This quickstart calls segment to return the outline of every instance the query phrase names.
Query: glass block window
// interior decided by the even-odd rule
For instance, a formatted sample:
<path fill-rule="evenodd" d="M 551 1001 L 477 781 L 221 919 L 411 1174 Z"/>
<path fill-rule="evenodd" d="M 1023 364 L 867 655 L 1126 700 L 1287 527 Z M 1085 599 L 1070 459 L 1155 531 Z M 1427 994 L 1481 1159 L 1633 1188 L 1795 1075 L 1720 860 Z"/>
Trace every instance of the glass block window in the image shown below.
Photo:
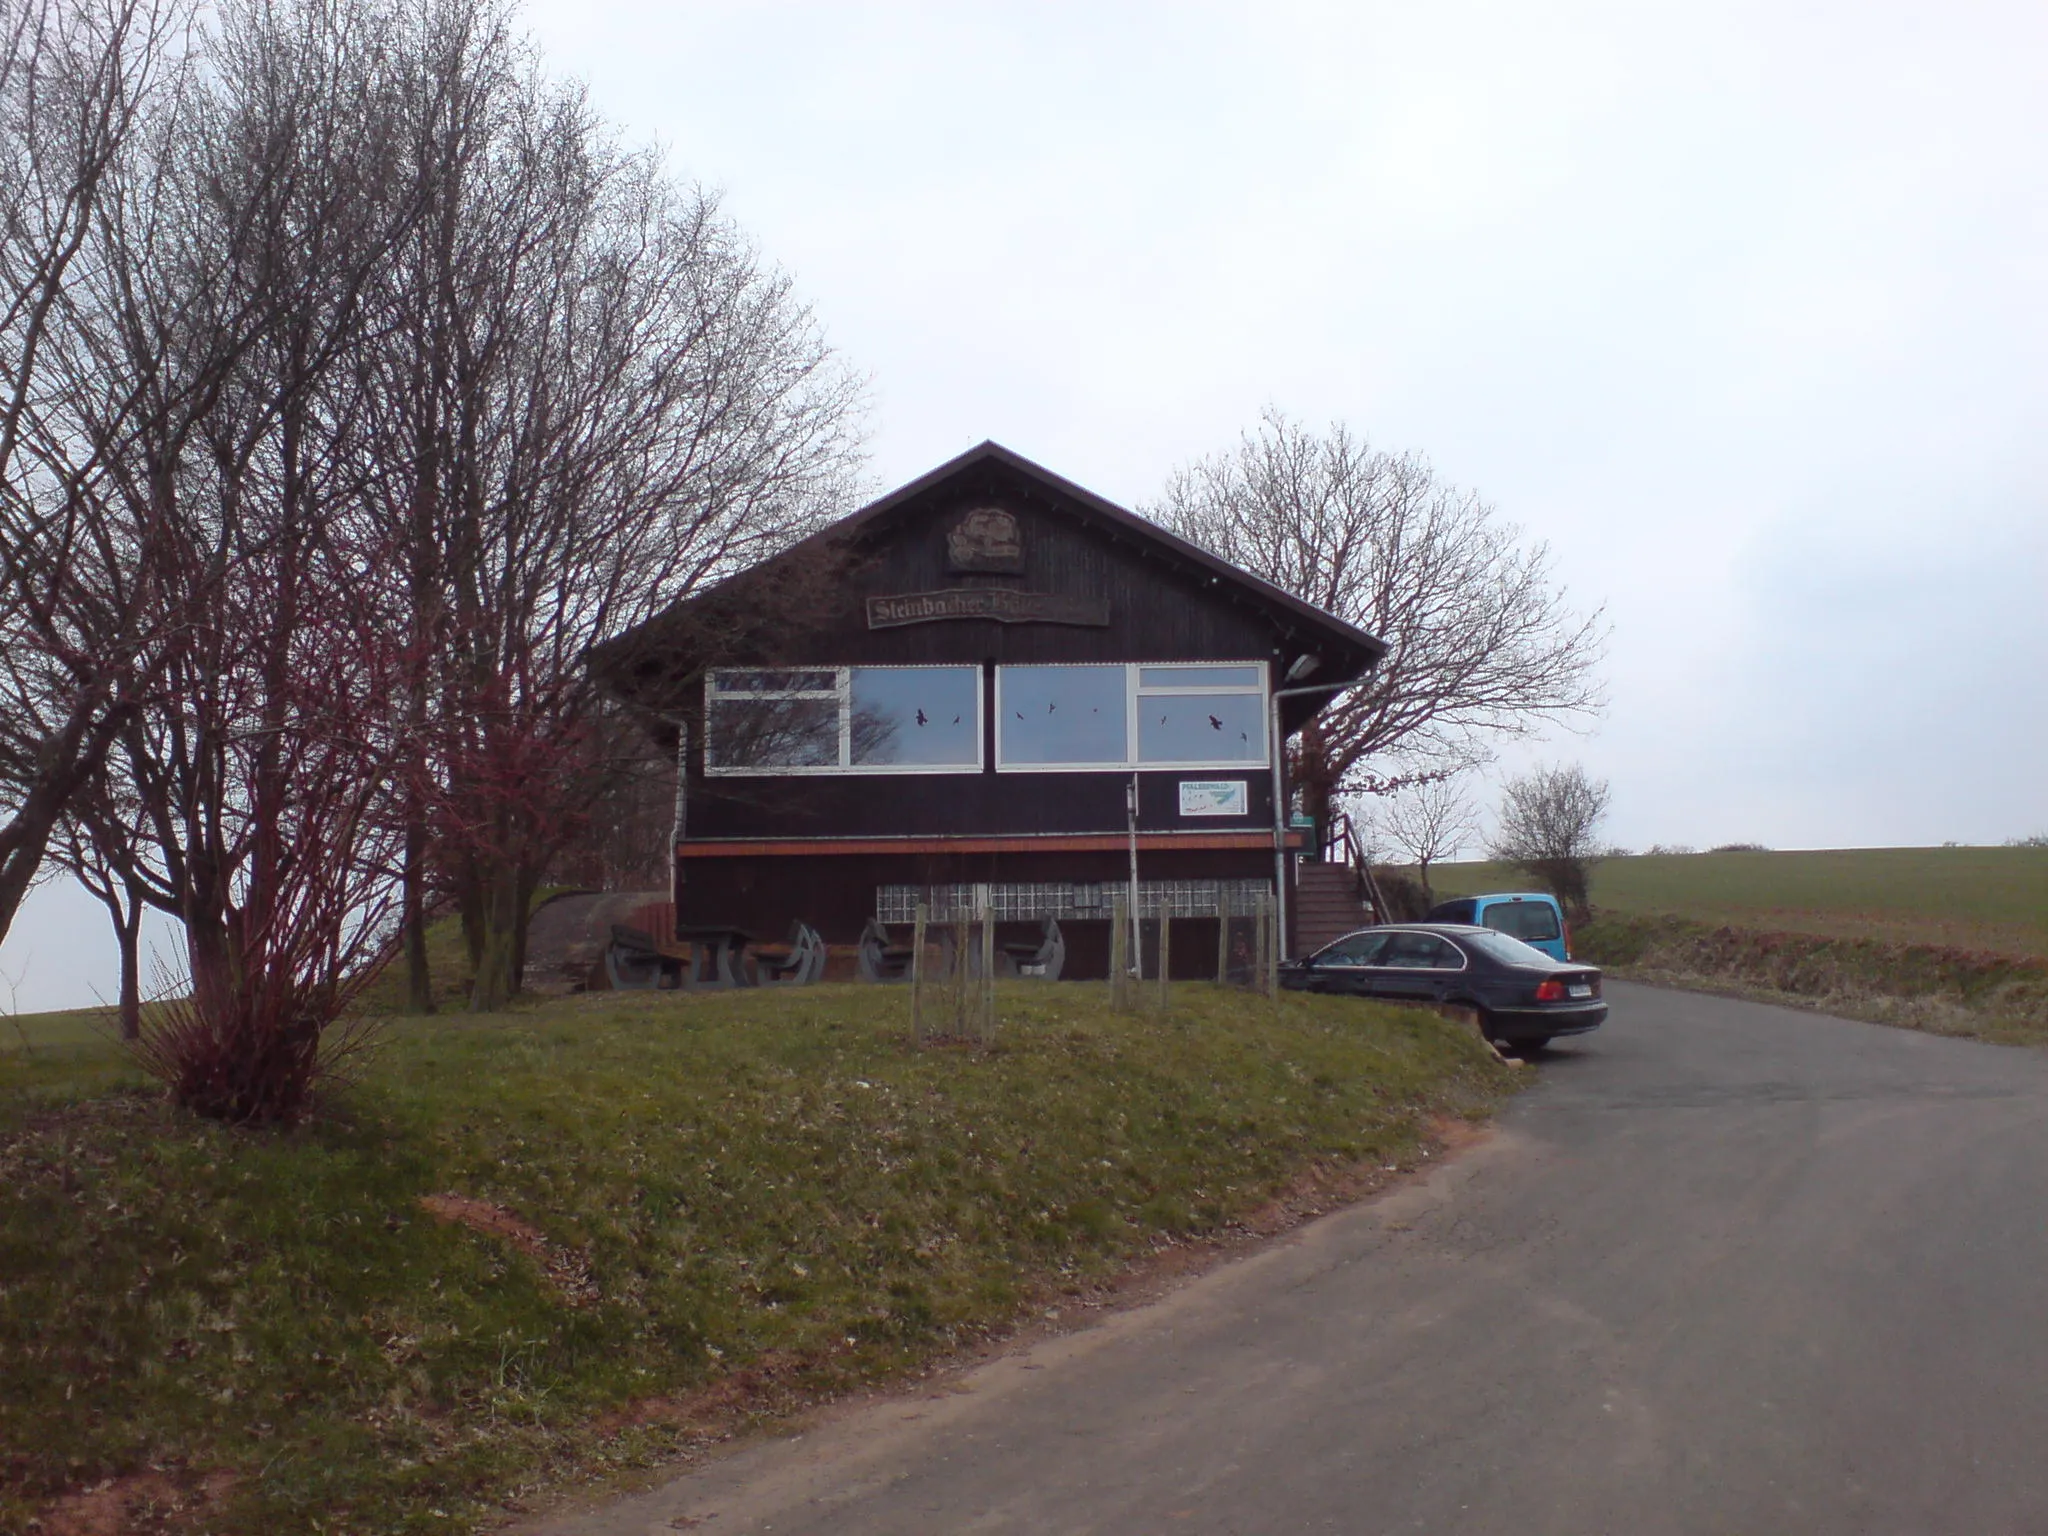
<path fill-rule="evenodd" d="M 1116 900 L 1128 898 L 1129 882 L 1053 882 L 877 886 L 876 917 L 884 923 L 912 923 L 918 901 L 928 902 L 930 921 L 947 922 L 972 917 L 986 904 L 999 921 L 1108 920 Z M 1272 900 L 1270 879 L 1140 881 L 1139 916 L 1156 919 L 1163 910 L 1176 918 L 1216 917 L 1226 896 L 1233 916 L 1248 917 L 1259 902 Z"/>
<path fill-rule="evenodd" d="M 706 770 L 713 775 L 978 771 L 981 766 L 980 668 L 973 666 L 792 669 L 730 669 L 714 671 L 707 680 L 705 734 Z"/>

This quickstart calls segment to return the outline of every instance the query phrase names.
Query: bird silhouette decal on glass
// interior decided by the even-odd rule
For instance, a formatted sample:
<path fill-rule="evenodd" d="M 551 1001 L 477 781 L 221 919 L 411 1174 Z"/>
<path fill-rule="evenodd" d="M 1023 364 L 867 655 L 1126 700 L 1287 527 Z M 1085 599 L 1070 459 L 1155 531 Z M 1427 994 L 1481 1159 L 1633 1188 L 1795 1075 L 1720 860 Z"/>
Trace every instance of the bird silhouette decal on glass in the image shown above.
<path fill-rule="evenodd" d="M 1223 730 L 1223 723 L 1220 718 L 1210 713 L 1208 719 L 1212 729 L 1219 731 Z"/>

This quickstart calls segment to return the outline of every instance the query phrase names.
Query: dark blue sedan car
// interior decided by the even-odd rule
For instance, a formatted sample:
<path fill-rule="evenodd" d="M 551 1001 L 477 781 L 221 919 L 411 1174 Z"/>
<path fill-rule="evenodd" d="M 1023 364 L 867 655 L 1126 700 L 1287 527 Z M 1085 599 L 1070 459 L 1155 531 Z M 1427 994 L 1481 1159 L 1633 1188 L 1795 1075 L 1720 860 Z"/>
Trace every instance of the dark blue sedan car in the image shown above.
<path fill-rule="evenodd" d="M 1388 1001 L 1463 1006 L 1477 1011 L 1487 1039 L 1526 1049 L 1540 1048 L 1554 1038 L 1589 1032 L 1606 1020 L 1607 1006 L 1601 999 L 1601 974 L 1597 968 L 1558 960 L 1517 939 L 1487 928 L 1462 924 L 1426 923 L 1372 927 L 1349 934 L 1304 959 L 1286 962 L 1281 969 L 1282 985 L 1294 989 L 1361 996 Z"/>

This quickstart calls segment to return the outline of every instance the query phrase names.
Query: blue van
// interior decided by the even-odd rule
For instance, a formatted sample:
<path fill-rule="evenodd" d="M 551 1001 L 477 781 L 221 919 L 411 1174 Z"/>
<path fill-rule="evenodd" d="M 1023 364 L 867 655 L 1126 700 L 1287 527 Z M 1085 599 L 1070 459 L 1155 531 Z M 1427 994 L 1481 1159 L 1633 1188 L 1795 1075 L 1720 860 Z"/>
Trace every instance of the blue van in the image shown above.
<path fill-rule="evenodd" d="M 1547 893 L 1499 893 L 1452 899 L 1430 908 L 1425 921 L 1482 926 L 1514 937 L 1561 961 L 1570 961 L 1570 933 L 1557 900 Z"/>

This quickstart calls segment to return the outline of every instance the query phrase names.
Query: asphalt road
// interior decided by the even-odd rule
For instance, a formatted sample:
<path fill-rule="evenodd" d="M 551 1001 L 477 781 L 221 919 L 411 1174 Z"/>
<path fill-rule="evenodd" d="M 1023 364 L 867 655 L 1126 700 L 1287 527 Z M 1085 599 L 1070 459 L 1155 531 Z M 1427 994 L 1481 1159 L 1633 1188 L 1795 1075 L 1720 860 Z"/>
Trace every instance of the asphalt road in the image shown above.
<path fill-rule="evenodd" d="M 798 1438 L 760 1443 L 650 1495 L 545 1527 L 582 1536 L 702 1533 L 1154 1533 L 1407 1532 L 1760 1536 L 1764 1533 L 2048 1533 L 2048 1057 L 1714 998 L 1612 984 L 1610 1025 L 1553 1051 L 1492 1138 L 1417 1183 L 1318 1223 L 1155 1304 L 980 1368 L 940 1394 L 887 1399 L 840 1414 Z"/>

